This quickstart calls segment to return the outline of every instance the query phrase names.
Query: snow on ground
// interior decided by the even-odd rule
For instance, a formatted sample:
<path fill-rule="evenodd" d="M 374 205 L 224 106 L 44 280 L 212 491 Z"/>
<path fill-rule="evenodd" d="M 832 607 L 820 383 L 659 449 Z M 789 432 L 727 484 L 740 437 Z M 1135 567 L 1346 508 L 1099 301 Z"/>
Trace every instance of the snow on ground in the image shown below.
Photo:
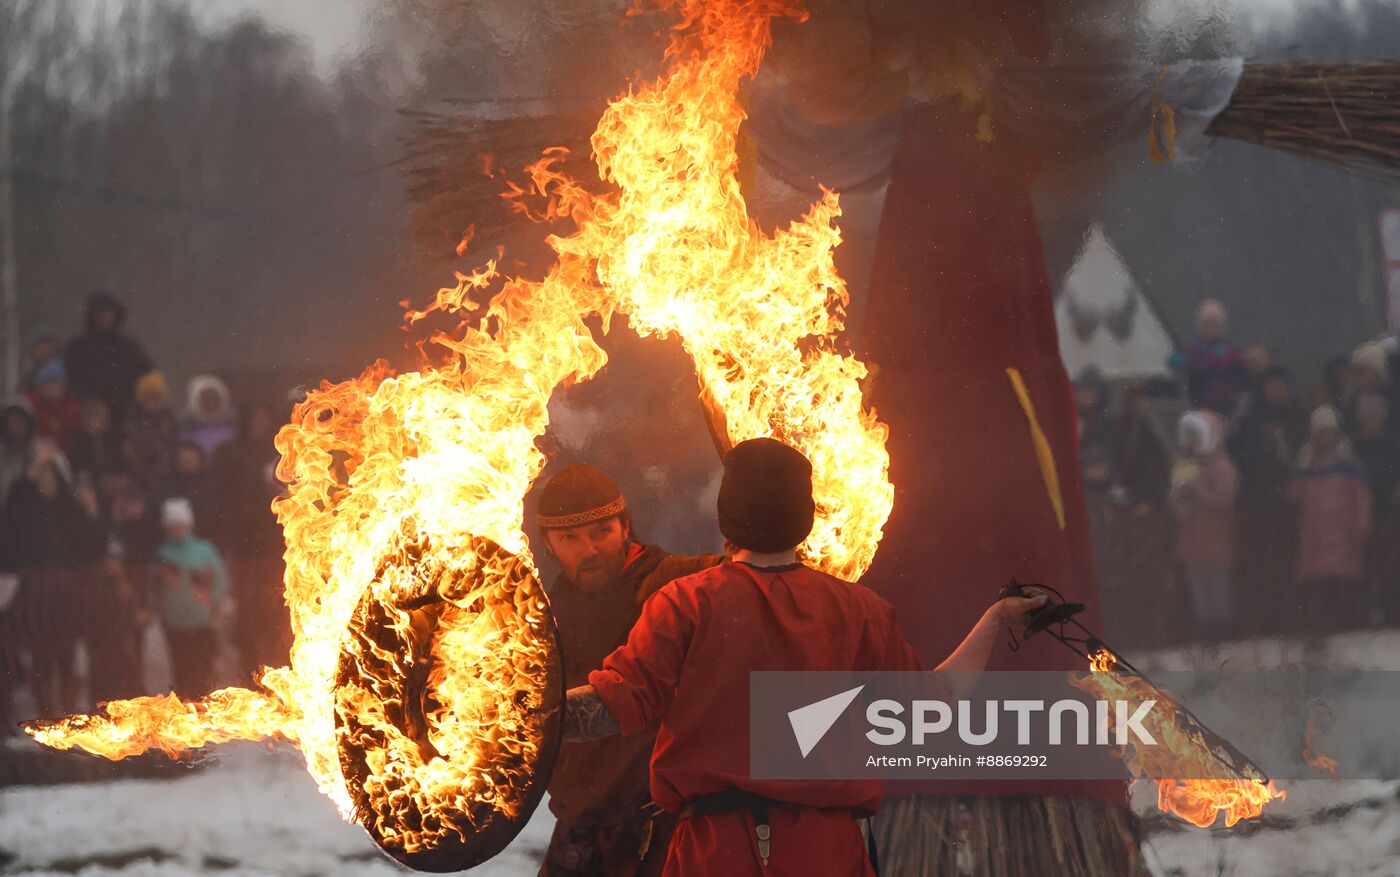
<path fill-rule="evenodd" d="M 1145 849 L 1147 861 L 1159 877 L 1340 877 L 1393 877 L 1400 874 L 1400 804 L 1395 783 L 1309 781 L 1281 783 L 1291 796 L 1306 791 L 1308 806 L 1317 808 L 1276 825 L 1272 816 L 1260 827 L 1202 830 L 1184 825 L 1149 833 Z M 1357 798 L 1357 786 L 1385 786 L 1383 793 L 1344 814 L 1329 818 L 1327 812 L 1334 800 L 1346 801 Z M 1293 799 L 1266 809 L 1266 815 L 1300 810 Z M 1149 800 L 1145 809 L 1156 809 Z"/>
<path fill-rule="evenodd" d="M 322 877 L 374 877 L 403 873 L 403 869 L 380 854 L 360 828 L 342 822 L 330 802 L 318 793 L 294 750 L 250 745 L 221 746 L 196 769 L 174 779 L 129 779 L 67 785 L 0 788 L 0 877 Z M 1146 856 L 1157 877 L 1400 877 L 1400 782 L 1336 781 L 1280 782 L 1290 797 L 1269 807 L 1261 820 L 1231 829 L 1200 830 L 1156 812 L 1154 789 L 1140 785 L 1134 789 L 1134 808 L 1146 818 Z M 1228 665 L 1236 669 L 1263 669 L 1308 660 L 1336 669 L 1400 669 L 1400 630 L 1342 635 L 1313 646 L 1278 640 L 1184 648 L 1140 657 L 1139 667 L 1157 669 Z M 531 877 L 537 872 L 553 819 L 542 805 L 513 846 L 472 873 L 474 877 Z"/>
<path fill-rule="evenodd" d="M 85 877 L 179 877 L 209 874 L 224 877 L 369 877 L 405 873 L 405 869 L 380 854 L 363 830 L 340 819 L 332 803 L 318 792 L 295 750 L 242 745 L 223 747 L 198 770 L 174 780 L 130 780 L 57 786 L 17 787 L 0 790 L 0 874 L 33 877 L 76 874 Z M 552 825 L 552 818 L 543 804 L 511 848 L 471 873 L 476 877 L 513 877 L 536 874 Z M 3 865 L 7 852 L 14 859 Z"/>
<path fill-rule="evenodd" d="M 1400 782 L 1293 780 L 1278 782 L 1288 799 L 1270 804 L 1256 823 L 1225 829 L 1200 830 L 1172 818 L 1161 818 L 1155 805 L 1155 787 L 1140 783 L 1133 788 L 1133 809 L 1148 819 L 1145 849 L 1149 865 L 1159 877 L 1385 877 L 1400 877 Z M 1297 665 L 1356 670 L 1400 670 L 1400 630 L 1343 633 L 1318 642 L 1273 638 L 1206 646 L 1194 645 L 1141 656 L 1133 662 L 1146 672 L 1224 667 L 1237 671 L 1274 669 Z"/>

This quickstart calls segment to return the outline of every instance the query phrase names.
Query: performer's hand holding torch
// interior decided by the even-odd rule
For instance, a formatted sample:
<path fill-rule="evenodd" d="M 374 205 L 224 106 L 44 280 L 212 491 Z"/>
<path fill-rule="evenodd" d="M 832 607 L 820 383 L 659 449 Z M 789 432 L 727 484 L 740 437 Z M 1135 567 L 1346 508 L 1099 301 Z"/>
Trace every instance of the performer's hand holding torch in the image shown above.
<path fill-rule="evenodd" d="M 1049 595 L 1037 588 L 1027 587 L 1023 591 L 1024 596 L 1008 596 L 998 600 L 987 609 L 962 642 L 945 661 L 936 668 L 936 672 L 953 674 L 948 679 L 956 698 L 961 699 L 969 696 L 977 682 L 977 674 L 984 670 L 999 635 L 1006 627 L 1018 632 L 1026 628 L 1032 614 L 1047 603 Z"/>

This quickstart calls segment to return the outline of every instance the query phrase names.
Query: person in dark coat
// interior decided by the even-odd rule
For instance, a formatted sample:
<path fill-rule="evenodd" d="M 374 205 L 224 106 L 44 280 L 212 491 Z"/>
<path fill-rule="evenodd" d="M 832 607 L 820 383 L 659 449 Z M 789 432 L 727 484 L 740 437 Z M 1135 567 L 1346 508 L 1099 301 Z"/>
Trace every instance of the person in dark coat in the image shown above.
<path fill-rule="evenodd" d="M 1241 350 L 1226 338 L 1227 312 L 1221 303 L 1213 299 L 1201 301 L 1197 313 L 1197 337 L 1183 349 L 1171 357 L 1170 364 L 1184 379 L 1190 404 L 1193 409 L 1211 410 L 1228 419 L 1232 417 L 1248 385 L 1249 371 Z"/>
<path fill-rule="evenodd" d="M 204 533 L 212 539 L 218 532 L 220 520 L 217 489 L 202 446 L 192 441 L 183 441 L 177 446 L 172 474 L 161 491 L 160 500 L 181 497 L 189 500 L 198 521 L 204 522 Z"/>
<path fill-rule="evenodd" d="M 46 715 L 63 715 L 75 709 L 75 649 L 82 627 L 76 601 L 79 576 L 101 558 L 102 536 L 96 499 L 90 488 L 74 488 L 54 459 L 40 457 L 11 488 L 3 510 L 3 544 L 0 565 L 19 576 L 24 610 L 22 614 L 33 664 L 32 690 L 40 711 Z"/>
<path fill-rule="evenodd" d="M 562 568 L 550 589 L 551 607 L 558 625 L 569 687 L 586 684 L 588 672 L 625 641 L 649 596 L 671 581 L 717 564 L 719 555 L 674 556 L 657 546 L 642 544 L 633 528 L 631 513 L 618 486 L 605 473 L 589 465 L 572 465 L 555 474 L 543 488 L 538 518 L 546 551 Z M 660 874 L 676 818 L 650 811 L 648 766 L 658 723 L 631 737 L 564 744 L 549 784 L 550 807 L 558 821 L 540 874 L 621 877 Z"/>
<path fill-rule="evenodd" d="M 175 454 L 178 443 L 178 431 L 176 419 L 170 403 L 167 383 L 163 374 L 156 370 L 141 376 L 136 387 L 136 405 L 129 412 L 124 425 L 124 453 L 127 466 L 143 488 L 150 494 L 155 496 L 162 495 L 174 471 Z"/>
<path fill-rule="evenodd" d="M 1123 421 L 1112 411 L 1110 386 L 1096 366 L 1087 366 L 1074 380 L 1074 391 L 1079 443 L 1079 459 L 1090 531 L 1093 544 L 1094 567 L 1100 584 L 1100 599 L 1106 623 L 1112 624 L 1138 610 L 1137 591 L 1124 575 L 1126 569 L 1121 550 L 1126 541 L 1127 497 L 1121 466 L 1125 448 Z"/>
<path fill-rule="evenodd" d="M 1296 604 L 1295 557 L 1297 534 L 1296 510 L 1287 498 L 1295 458 L 1309 434 L 1308 418 L 1299 403 L 1293 377 L 1287 370 L 1276 366 L 1262 374 L 1250 394 L 1245 411 L 1229 441 L 1228 449 L 1240 475 L 1236 515 L 1235 585 L 1240 595 L 1236 605 L 1253 607 L 1240 620 L 1248 634 L 1279 633 L 1285 623 L 1282 607 Z"/>
<path fill-rule="evenodd" d="M 125 467 L 122 436 L 113 428 L 109 409 L 106 402 L 100 399 L 88 399 L 82 405 L 81 426 L 73 438 L 73 451 L 68 455 L 76 477 L 85 476 L 95 481 L 101 473 Z"/>
<path fill-rule="evenodd" d="M 108 404 L 114 423 L 122 425 L 132 402 L 137 381 L 154 368 L 154 362 L 140 344 L 125 334 L 123 329 L 127 316 L 127 309 L 118 299 L 103 291 L 96 291 L 89 297 L 86 308 L 85 331 L 69 343 L 64 358 L 69 374 L 71 391 L 80 399 L 99 398 Z"/>
<path fill-rule="evenodd" d="M 1372 593 L 1372 620 L 1385 619 L 1392 623 L 1400 622 L 1400 441 L 1390 427 L 1390 411 L 1385 396 L 1368 391 L 1356 399 L 1357 425 L 1353 440 L 1354 452 L 1365 468 L 1373 499 L 1373 523 L 1367 551 L 1367 578 Z"/>
<path fill-rule="evenodd" d="M 29 400 L 24 395 L 15 395 L 0 406 L 0 504 L 4 501 L 12 485 L 27 472 L 41 446 L 37 431 L 37 420 Z"/>
<path fill-rule="evenodd" d="M 279 666 L 288 662 L 291 639 L 290 623 L 283 596 L 285 546 L 280 525 L 272 509 L 272 501 L 284 491 L 275 473 L 279 457 L 273 442 L 279 422 L 272 406 L 257 403 L 244 411 L 238 436 L 220 446 L 214 454 L 212 469 L 214 492 L 220 497 L 216 516 L 206 529 L 218 545 L 228 567 L 236 606 L 235 635 L 244 669 L 251 673 L 263 666 Z"/>
<path fill-rule="evenodd" d="M 1091 366 L 1084 369 L 1075 381 L 1074 388 L 1078 423 L 1080 463 L 1086 497 L 1104 499 L 1120 482 L 1120 465 L 1123 448 L 1123 428 L 1111 412 L 1110 386 L 1099 370 Z"/>

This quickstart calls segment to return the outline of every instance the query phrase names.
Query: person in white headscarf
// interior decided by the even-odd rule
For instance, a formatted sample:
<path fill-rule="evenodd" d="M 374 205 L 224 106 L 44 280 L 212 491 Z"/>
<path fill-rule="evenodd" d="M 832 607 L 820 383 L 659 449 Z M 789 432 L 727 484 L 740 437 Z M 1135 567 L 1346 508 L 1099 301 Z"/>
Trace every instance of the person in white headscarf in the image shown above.
<path fill-rule="evenodd" d="M 219 378 L 208 373 L 194 377 L 188 384 L 186 396 L 186 413 L 181 422 L 180 441 L 198 444 L 203 451 L 206 460 L 212 460 L 216 449 L 237 435 L 237 418 L 228 386 Z"/>

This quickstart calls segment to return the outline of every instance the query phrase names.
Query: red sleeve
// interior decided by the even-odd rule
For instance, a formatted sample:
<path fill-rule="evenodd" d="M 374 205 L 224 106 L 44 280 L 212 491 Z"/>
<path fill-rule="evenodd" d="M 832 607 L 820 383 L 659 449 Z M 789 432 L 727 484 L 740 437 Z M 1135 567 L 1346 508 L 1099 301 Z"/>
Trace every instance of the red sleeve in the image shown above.
<path fill-rule="evenodd" d="M 878 662 L 874 665 L 875 669 L 889 671 L 924 671 L 924 665 L 918 653 L 905 637 L 896 619 L 893 607 L 886 606 L 879 636 L 875 641 L 883 644 Z M 940 673 L 929 670 L 929 675 L 933 677 L 938 689 L 938 698 L 948 702 L 953 701 L 953 690 L 950 682 Z"/>
<path fill-rule="evenodd" d="M 923 669 L 923 664 L 917 652 L 905 637 L 898 623 L 892 606 L 884 604 L 872 618 L 868 642 L 869 654 L 867 660 L 868 669 L 880 671 L 917 671 Z"/>
<path fill-rule="evenodd" d="M 654 594 L 644 603 L 640 617 L 633 627 L 626 642 L 603 660 L 601 669 L 589 673 L 589 681 L 625 736 L 640 731 L 665 712 L 674 695 L 695 626 L 694 610 L 677 600 L 675 587 L 669 586 Z"/>

